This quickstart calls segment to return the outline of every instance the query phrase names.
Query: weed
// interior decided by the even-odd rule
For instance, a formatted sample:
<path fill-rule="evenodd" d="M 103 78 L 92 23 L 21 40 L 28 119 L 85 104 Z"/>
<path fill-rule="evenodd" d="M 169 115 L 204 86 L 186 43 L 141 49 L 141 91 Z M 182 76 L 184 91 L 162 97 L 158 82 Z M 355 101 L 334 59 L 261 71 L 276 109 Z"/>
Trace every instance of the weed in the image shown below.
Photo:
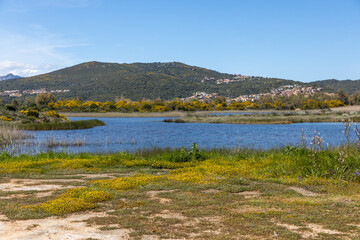
<path fill-rule="evenodd" d="M 199 161 L 204 160 L 204 156 L 201 153 L 196 144 L 197 143 L 193 143 L 190 150 L 188 152 L 184 146 L 180 151 L 176 151 L 175 153 L 171 155 L 169 161 L 174 162 L 182 162 Z"/>

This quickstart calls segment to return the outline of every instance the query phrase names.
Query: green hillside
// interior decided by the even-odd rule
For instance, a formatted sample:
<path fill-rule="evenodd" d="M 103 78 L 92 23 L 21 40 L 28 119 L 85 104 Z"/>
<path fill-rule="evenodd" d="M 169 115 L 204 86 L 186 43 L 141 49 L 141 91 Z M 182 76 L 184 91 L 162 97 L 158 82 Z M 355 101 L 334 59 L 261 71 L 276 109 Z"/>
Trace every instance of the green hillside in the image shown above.
<path fill-rule="evenodd" d="M 133 100 L 161 98 L 165 100 L 177 98 L 189 97 L 195 92 L 200 91 L 211 93 L 215 92 L 227 97 L 236 97 L 240 95 L 267 92 L 274 88 L 284 85 L 298 83 L 294 81 L 274 78 L 250 77 L 240 77 L 236 75 L 221 73 L 203 68 L 191 66 L 181 63 L 176 62 L 160 63 L 141 63 L 125 64 L 93 62 L 88 62 L 44 74 L 31 77 L 4 81 L 0 82 L 0 91 L 17 89 L 22 90 L 46 88 L 46 90 L 59 90 L 70 89 L 69 93 L 59 93 L 57 97 L 79 97 L 83 100 L 95 100 L 99 101 L 112 100 L 116 97 L 124 97 Z M 235 80 L 236 82 L 217 84 L 216 80 L 226 79 Z"/>
<path fill-rule="evenodd" d="M 330 92 L 336 92 L 340 89 L 349 94 L 353 94 L 355 92 L 360 91 L 360 80 L 339 80 L 331 79 L 329 80 L 315 81 L 310 83 L 310 85 L 318 87 L 321 87 Z"/>

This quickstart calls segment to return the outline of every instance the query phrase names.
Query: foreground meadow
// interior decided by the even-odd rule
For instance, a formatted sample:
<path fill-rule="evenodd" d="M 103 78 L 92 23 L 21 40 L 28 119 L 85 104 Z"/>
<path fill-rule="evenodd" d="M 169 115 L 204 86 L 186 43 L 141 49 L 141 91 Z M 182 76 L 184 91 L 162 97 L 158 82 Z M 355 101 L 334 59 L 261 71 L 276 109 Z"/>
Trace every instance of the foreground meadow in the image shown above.
<path fill-rule="evenodd" d="M 357 147 L 352 145 L 329 149 L 322 149 L 314 141 L 315 147 L 290 147 L 266 151 L 239 149 L 223 149 L 204 151 L 199 151 L 195 145 L 188 149 L 175 150 L 159 149 L 145 150 L 134 153 L 121 153 L 108 155 L 47 153 L 36 155 L 11 156 L 6 154 L 0 155 L 0 239 L 264 239 L 360 239 L 360 175 L 358 171 L 360 167 L 360 158 Z"/>

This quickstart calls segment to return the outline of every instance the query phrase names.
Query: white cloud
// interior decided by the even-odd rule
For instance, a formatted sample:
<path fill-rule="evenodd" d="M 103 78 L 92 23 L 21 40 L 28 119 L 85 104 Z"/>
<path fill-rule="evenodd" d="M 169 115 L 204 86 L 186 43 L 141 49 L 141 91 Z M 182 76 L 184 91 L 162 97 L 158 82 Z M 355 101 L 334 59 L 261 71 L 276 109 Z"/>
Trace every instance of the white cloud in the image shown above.
<path fill-rule="evenodd" d="M 5 75 L 9 73 L 10 73 L 24 77 L 35 75 L 47 72 L 55 69 L 57 67 L 50 65 L 35 65 L 17 62 L 9 61 L 0 61 L 0 75 Z"/>
<path fill-rule="evenodd" d="M 29 32 L 15 33 L 11 31 L 0 29 L 0 36 L 2 36 L 0 43 L 0 75 L 5 75 L 10 72 L 22 76 L 30 76 L 50 71 L 55 69 L 72 65 L 79 62 L 72 52 L 70 48 L 87 46 L 89 45 L 86 41 L 77 39 L 69 39 L 62 36 L 51 33 L 40 25 L 36 24 L 29 24 Z"/>

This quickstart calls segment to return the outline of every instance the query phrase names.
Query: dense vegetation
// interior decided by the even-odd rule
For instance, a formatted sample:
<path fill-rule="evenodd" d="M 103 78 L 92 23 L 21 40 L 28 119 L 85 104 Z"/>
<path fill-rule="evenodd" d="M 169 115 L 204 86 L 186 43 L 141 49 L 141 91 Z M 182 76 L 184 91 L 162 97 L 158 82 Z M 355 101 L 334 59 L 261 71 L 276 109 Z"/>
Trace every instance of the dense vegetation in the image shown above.
<path fill-rule="evenodd" d="M 73 121 L 69 121 L 69 119 L 62 114 L 60 114 L 56 111 L 52 110 L 40 112 L 39 109 L 46 109 L 46 105 L 41 105 L 47 103 L 46 98 L 44 98 L 40 94 L 37 100 L 41 99 L 45 101 L 40 104 L 39 101 L 37 106 L 35 103 L 31 106 L 21 105 L 15 101 L 12 104 L 0 105 L 0 135 L 4 135 L 3 132 L 7 133 L 6 129 L 10 129 L 10 130 L 15 132 L 19 129 L 28 130 L 56 130 L 77 129 L 92 128 L 90 127 L 105 125 L 102 121 L 94 119 L 94 120 Z M 46 94 L 50 99 L 54 96 L 49 96 L 49 94 Z M 5 140 L 8 138 L 3 136 L 2 139 Z"/>
<path fill-rule="evenodd" d="M 68 100 L 62 100 L 48 103 L 48 108 L 53 110 L 64 111 L 95 112 L 148 112 L 184 111 L 207 111 L 238 110 L 247 110 L 251 109 L 255 110 L 262 109 L 291 110 L 299 108 L 306 110 L 311 109 L 326 109 L 345 105 L 341 100 L 338 100 L 339 97 L 317 96 L 306 97 L 300 96 L 292 96 L 294 97 L 268 98 L 262 98 L 254 102 L 244 101 L 230 101 L 223 97 L 219 97 L 213 100 L 205 101 L 200 101 L 196 99 L 186 102 L 177 100 L 171 101 L 167 101 L 157 100 L 153 101 L 147 100 L 140 101 L 122 100 L 115 102 L 109 101 L 105 102 L 87 101 L 83 101 L 74 99 Z"/>

